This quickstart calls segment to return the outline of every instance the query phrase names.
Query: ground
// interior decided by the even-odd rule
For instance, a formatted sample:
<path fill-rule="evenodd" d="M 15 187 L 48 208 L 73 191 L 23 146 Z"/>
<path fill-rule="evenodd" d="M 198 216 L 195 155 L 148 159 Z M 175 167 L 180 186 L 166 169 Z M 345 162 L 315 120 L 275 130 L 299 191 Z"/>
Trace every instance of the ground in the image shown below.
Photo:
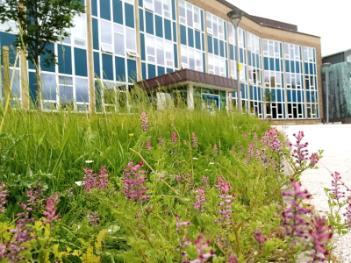
<path fill-rule="evenodd" d="M 306 140 L 309 142 L 309 148 L 312 153 L 320 149 L 324 151 L 323 156 L 319 164 L 319 168 L 317 169 L 307 171 L 303 174 L 302 179 L 303 184 L 313 196 L 313 203 L 318 211 L 327 212 L 328 208 L 327 198 L 323 188 L 330 187 L 331 179 L 330 174 L 335 171 L 340 172 L 343 178 L 345 183 L 351 187 L 351 125 L 333 124 L 321 125 L 298 125 L 284 126 L 278 127 L 288 135 L 290 140 L 293 141 L 293 134 L 301 130 L 304 131 Z M 344 236 L 336 238 L 336 254 L 338 254 L 340 262 L 351 262 L 351 233 Z"/>

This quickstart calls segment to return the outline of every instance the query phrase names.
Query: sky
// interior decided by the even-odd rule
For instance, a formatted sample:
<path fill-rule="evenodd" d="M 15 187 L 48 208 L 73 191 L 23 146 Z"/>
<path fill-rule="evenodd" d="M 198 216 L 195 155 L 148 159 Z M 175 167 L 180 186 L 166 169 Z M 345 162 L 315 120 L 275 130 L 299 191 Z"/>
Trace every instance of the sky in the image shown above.
<path fill-rule="evenodd" d="M 334 0 L 332 1 L 326 0 L 244 0 L 227 0 L 251 15 L 260 16 L 289 23 L 296 24 L 300 32 L 316 35 L 321 37 L 322 51 L 322 56 L 328 55 L 343 51 L 351 48 L 351 0 Z"/>

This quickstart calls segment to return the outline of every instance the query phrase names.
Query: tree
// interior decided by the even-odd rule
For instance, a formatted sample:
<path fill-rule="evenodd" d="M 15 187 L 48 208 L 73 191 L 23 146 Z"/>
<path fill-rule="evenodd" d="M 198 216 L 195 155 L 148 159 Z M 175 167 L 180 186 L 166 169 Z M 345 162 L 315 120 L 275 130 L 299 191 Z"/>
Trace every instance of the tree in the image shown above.
<path fill-rule="evenodd" d="M 42 56 L 46 58 L 45 64 L 55 63 L 54 54 L 46 48 L 49 43 L 57 42 L 65 37 L 70 36 L 67 29 L 73 27 L 73 20 L 74 16 L 84 11 L 83 0 L 0 0 L 0 23 L 11 21 L 16 21 L 19 30 L 16 43 L 21 49 L 27 51 L 27 59 L 35 65 L 36 71 L 36 103 L 40 102 L 41 98 L 41 89 L 40 70 L 39 57 Z"/>

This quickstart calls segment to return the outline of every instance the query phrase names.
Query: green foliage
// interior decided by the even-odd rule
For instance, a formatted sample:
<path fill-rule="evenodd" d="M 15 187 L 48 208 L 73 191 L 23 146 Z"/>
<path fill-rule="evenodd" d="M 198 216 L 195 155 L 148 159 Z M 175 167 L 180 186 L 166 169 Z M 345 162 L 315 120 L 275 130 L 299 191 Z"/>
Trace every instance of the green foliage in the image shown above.
<path fill-rule="evenodd" d="M 0 136 L 0 181 L 8 185 L 9 197 L 6 214 L 1 215 L 0 237 L 3 242 L 12 237 L 6 237 L 4 229 L 13 228 L 12 217 L 21 210 L 18 206 L 19 202 L 25 200 L 24 191 L 32 186 L 41 186 L 44 198 L 59 191 L 60 199 L 58 206 L 59 220 L 48 226 L 42 219 L 42 211 L 36 211 L 33 234 L 36 238 L 28 243 L 28 250 L 37 253 L 22 253 L 28 262 L 39 258 L 46 262 L 181 262 L 181 252 L 186 251 L 190 259 L 196 258 L 197 254 L 194 242 L 200 234 L 204 234 L 215 254 L 213 262 L 227 262 L 229 255 L 236 255 L 240 262 L 288 262 L 292 255 L 281 232 L 280 215 L 282 208 L 281 188 L 287 181 L 276 167 L 276 163 L 264 164 L 258 159 L 249 159 L 247 155 L 248 145 L 254 140 L 258 147 L 265 147 L 259 140 L 269 126 L 252 117 L 235 113 L 189 111 L 178 109 L 156 113 L 150 108 L 147 112 L 149 120 L 149 130 L 145 132 L 140 128 L 140 114 L 120 115 L 116 114 L 96 115 L 87 115 L 64 112 L 53 113 L 33 112 L 8 112 Z M 130 201 L 123 194 L 123 170 L 129 161 L 142 162 L 146 171 L 149 200 L 143 203 Z M 220 175 L 230 183 L 233 196 L 232 221 L 229 228 L 224 228 L 218 223 L 220 196 L 215 183 Z M 80 183 L 84 176 L 83 169 L 88 167 L 97 170 L 104 165 L 109 172 L 109 188 L 85 192 Z M 194 205 L 196 197 L 195 190 L 201 187 L 205 189 L 206 200 L 202 211 L 195 210 Z M 254 232 L 258 229 L 265 235 L 268 241 L 261 245 L 254 239 Z M 191 222 L 186 228 L 177 229 L 176 220 Z M 92 224 L 89 217 L 93 212 L 100 218 L 96 224 Z M 171 142 L 171 132 L 177 133 L 177 142 Z M 184 237 L 191 242 L 189 246 L 182 248 Z M 267 156 L 275 161 L 274 154 L 266 149 Z M 192 133 L 198 138 L 196 147 L 192 142 Z M 146 147 L 147 140 L 151 140 L 151 149 Z M 0 112 L 3 119 L 4 113 Z"/>

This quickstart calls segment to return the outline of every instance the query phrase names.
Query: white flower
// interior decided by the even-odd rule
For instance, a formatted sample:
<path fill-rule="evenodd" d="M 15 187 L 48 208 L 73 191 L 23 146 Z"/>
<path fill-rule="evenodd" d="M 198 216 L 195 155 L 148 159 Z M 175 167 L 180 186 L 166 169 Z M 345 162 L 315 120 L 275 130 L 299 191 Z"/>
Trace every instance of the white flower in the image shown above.
<path fill-rule="evenodd" d="M 196 157 L 191 158 L 194 160 L 198 160 L 198 158 Z"/>
<path fill-rule="evenodd" d="M 210 162 L 209 165 L 214 165 L 215 163 L 214 162 Z"/>
<path fill-rule="evenodd" d="M 86 164 L 90 164 L 94 162 L 93 160 L 86 160 L 85 162 Z"/>
<path fill-rule="evenodd" d="M 74 183 L 78 186 L 82 186 L 83 184 L 83 182 L 81 181 L 77 181 Z"/>

